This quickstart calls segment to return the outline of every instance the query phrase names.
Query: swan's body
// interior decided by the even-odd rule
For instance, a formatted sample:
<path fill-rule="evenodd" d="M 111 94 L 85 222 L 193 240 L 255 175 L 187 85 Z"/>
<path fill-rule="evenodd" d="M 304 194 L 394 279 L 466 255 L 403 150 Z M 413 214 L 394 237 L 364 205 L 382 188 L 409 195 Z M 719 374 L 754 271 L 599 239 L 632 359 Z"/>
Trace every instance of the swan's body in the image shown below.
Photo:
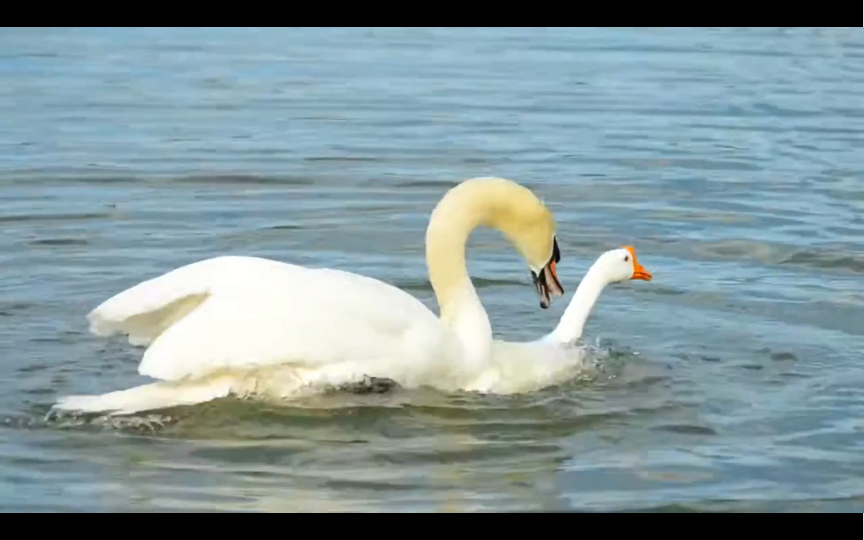
<path fill-rule="evenodd" d="M 351 383 L 367 376 L 388 377 L 405 386 L 427 385 L 447 390 L 469 387 L 488 369 L 492 338 L 490 321 L 467 274 L 464 251 L 470 232 L 479 225 L 500 229 L 528 262 L 544 308 L 549 306 L 550 294 L 563 295 L 554 266 L 559 260 L 554 221 L 548 209 L 530 190 L 514 182 L 494 177 L 464 181 L 446 193 L 433 212 L 427 229 L 426 250 L 428 273 L 440 307 L 440 318 L 410 294 L 376 279 L 340 270 L 305 267 L 252 257 L 217 257 L 188 265 L 132 287 L 107 300 L 88 315 L 91 331 L 100 336 L 127 334 L 132 345 L 147 346 L 138 373 L 161 381 L 99 396 L 70 396 L 60 399 L 55 409 L 125 414 L 182 404 L 194 404 L 229 395 L 284 398 L 297 394 L 310 385 Z"/>
<path fill-rule="evenodd" d="M 490 363 L 482 379 L 478 378 L 469 390 L 502 394 L 528 392 L 568 380 L 577 371 L 584 366 L 585 350 L 577 344 L 591 311 L 607 285 L 628 280 L 652 280 L 652 275 L 637 260 L 635 250 L 631 245 L 626 247 L 605 252 L 595 261 L 581 281 L 557 326 L 552 332 L 536 340 L 525 342 L 494 341 Z"/>

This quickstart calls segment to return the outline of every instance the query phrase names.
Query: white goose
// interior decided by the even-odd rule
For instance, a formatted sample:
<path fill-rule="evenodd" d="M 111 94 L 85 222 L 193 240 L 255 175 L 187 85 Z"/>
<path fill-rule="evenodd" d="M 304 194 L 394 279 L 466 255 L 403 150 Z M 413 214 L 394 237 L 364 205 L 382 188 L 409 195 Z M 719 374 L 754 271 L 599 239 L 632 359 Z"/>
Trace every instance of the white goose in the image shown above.
<path fill-rule="evenodd" d="M 472 385 L 489 367 L 492 338 L 490 322 L 467 272 L 465 261 L 466 242 L 474 227 L 486 226 L 500 230 L 527 261 L 543 308 L 549 307 L 551 296 L 563 295 L 555 266 L 560 258 L 553 215 L 531 190 L 503 178 L 478 178 L 464 181 L 447 192 L 432 213 L 426 235 L 426 255 L 429 277 L 440 307 L 440 318 L 409 293 L 372 278 L 336 269 L 303 267 L 254 257 L 224 256 L 193 263 L 139 284 L 107 300 L 88 315 L 92 333 L 103 336 L 125 333 L 132 345 L 148 346 L 137 371 L 160 382 L 95 396 L 67 396 L 58 400 L 54 410 L 127 414 L 173 406 L 195 404 L 230 395 L 287 398 L 316 383 L 340 384 L 355 381 L 366 375 L 389 378 L 406 387 L 426 385 L 448 391 Z"/>
<path fill-rule="evenodd" d="M 585 350 L 575 344 L 581 336 L 586 322 L 596 302 L 607 285 L 628 280 L 640 280 L 651 281 L 653 276 L 638 262 L 634 247 L 626 246 L 603 253 L 593 264 L 580 283 L 555 329 L 548 334 L 534 341 L 524 342 L 494 341 L 489 366 L 478 379 L 464 390 L 502 394 L 530 392 L 562 382 L 571 378 L 574 372 L 583 366 Z"/>

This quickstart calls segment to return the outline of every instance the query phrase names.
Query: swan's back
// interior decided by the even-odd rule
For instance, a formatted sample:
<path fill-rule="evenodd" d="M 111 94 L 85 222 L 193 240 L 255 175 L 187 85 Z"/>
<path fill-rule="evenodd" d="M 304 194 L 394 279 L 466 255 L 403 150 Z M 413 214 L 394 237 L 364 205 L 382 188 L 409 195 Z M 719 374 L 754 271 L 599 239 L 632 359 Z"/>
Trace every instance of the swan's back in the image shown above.
<path fill-rule="evenodd" d="M 260 258 L 228 256 L 210 259 L 185 266 L 139 284 L 109 299 L 89 314 L 91 330 L 98 335 L 127 334 L 131 344 L 149 345 L 139 367 L 140 374 L 164 380 L 175 380 L 209 374 L 221 369 L 252 368 L 280 363 L 312 368 L 347 361 L 375 361 L 416 349 L 416 361 L 434 354 L 451 355 L 457 345 L 438 318 L 416 298 L 395 287 L 369 277 L 333 269 L 308 268 Z"/>

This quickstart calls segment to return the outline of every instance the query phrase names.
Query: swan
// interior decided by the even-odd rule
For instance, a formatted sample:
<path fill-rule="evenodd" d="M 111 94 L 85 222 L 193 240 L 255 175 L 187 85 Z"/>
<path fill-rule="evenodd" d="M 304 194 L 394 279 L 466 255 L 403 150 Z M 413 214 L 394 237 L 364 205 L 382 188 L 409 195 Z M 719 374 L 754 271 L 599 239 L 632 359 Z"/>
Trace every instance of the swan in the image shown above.
<path fill-rule="evenodd" d="M 638 260 L 634 246 L 626 246 L 607 251 L 597 258 L 581 281 L 557 325 L 551 332 L 533 341 L 521 342 L 494 340 L 489 365 L 482 375 L 464 390 L 485 393 L 506 394 L 531 392 L 566 380 L 583 365 L 584 349 L 577 346 L 577 341 L 581 338 L 585 324 L 593 308 L 606 286 L 615 283 L 633 280 L 651 281 L 654 277 Z"/>
<path fill-rule="evenodd" d="M 106 300 L 88 315 L 91 333 L 103 337 L 125 333 L 131 345 L 146 347 L 137 372 L 158 382 L 100 395 L 67 396 L 59 398 L 52 410 L 93 413 L 128 414 L 180 405 L 192 405 L 231 395 L 283 399 L 315 385 L 353 383 L 367 375 L 389 378 L 406 387 L 425 385 L 449 391 L 469 386 L 487 369 L 492 342 L 491 323 L 466 270 L 465 253 L 468 237 L 475 228 L 483 226 L 499 229 L 527 262 L 542 309 L 564 293 L 556 271 L 560 256 L 553 213 L 531 190 L 511 180 L 495 177 L 467 179 L 448 190 L 433 210 L 426 230 L 426 259 L 428 275 L 438 303 L 440 317 L 407 292 L 370 277 L 332 268 L 312 268 L 255 257 L 222 256 L 189 264 L 132 287 Z"/>

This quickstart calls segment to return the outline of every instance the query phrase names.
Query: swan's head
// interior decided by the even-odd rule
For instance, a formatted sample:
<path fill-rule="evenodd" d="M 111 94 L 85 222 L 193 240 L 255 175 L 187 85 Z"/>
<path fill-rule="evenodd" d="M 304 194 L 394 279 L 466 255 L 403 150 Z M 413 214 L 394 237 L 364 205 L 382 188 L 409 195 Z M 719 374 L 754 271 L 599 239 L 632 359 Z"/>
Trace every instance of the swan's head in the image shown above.
<path fill-rule="evenodd" d="M 481 177 L 463 181 L 449 190 L 433 211 L 427 231 L 427 264 L 436 294 L 446 295 L 447 289 L 463 281 L 464 255 L 451 250 L 463 251 L 467 237 L 476 226 L 487 226 L 501 231 L 528 264 L 542 307 L 547 308 L 551 303 L 551 296 L 561 296 L 564 292 L 555 269 L 561 258 L 556 236 L 556 225 L 551 211 L 530 189 L 512 180 L 496 177 Z"/>
<path fill-rule="evenodd" d="M 539 297 L 541 308 L 547 309 L 551 303 L 551 294 L 558 296 L 563 295 L 564 291 L 558 277 L 556 265 L 560 260 L 560 252 L 557 241 L 557 237 L 552 236 L 552 256 L 540 267 L 529 263 L 532 279 Z"/>
<path fill-rule="evenodd" d="M 491 184 L 487 195 L 495 201 L 488 216 L 488 223 L 502 231 L 527 262 L 542 308 L 547 309 L 552 301 L 552 296 L 562 296 L 564 291 L 559 279 L 556 266 L 562 260 L 556 234 L 556 225 L 552 212 L 529 188 L 505 179 L 503 183 Z"/>
<path fill-rule="evenodd" d="M 640 280 L 651 281 L 653 276 L 639 263 L 633 246 L 626 246 L 619 249 L 611 250 L 605 253 L 598 259 L 597 264 L 599 264 L 608 283 L 621 282 L 631 280 Z"/>

